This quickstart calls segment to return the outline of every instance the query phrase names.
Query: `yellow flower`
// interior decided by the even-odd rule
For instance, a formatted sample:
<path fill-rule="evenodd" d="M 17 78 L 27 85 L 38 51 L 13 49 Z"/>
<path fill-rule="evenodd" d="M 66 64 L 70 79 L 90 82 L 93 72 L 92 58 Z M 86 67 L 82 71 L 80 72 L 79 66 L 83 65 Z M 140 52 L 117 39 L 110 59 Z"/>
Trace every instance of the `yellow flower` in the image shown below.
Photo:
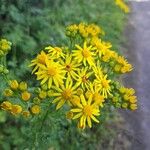
<path fill-rule="evenodd" d="M 11 80 L 9 84 L 11 88 L 11 89 L 16 90 L 17 89 L 19 85 L 17 81 L 18 80 L 12 80 L 12 82 Z"/>
<path fill-rule="evenodd" d="M 10 89 L 5 89 L 3 93 L 5 95 L 3 96 L 10 97 L 13 95 L 13 91 Z"/>
<path fill-rule="evenodd" d="M 21 94 L 22 100 L 27 101 L 30 99 L 31 95 L 28 91 L 25 91 Z"/>
<path fill-rule="evenodd" d="M 8 110 L 8 111 L 12 109 L 12 104 L 8 101 L 4 101 L 3 103 L 2 101 L 1 108 L 4 110 Z"/>
<path fill-rule="evenodd" d="M 54 84 L 58 87 L 63 84 L 63 81 L 65 73 L 64 69 L 59 63 L 51 61 L 46 61 L 46 66 L 42 65 L 44 66 L 41 66 L 39 70 L 35 73 L 37 76 L 37 80 L 42 80 L 41 83 L 41 84 L 45 84 L 43 83 L 48 82 L 48 88 L 50 89 L 54 81 Z"/>
<path fill-rule="evenodd" d="M 85 95 L 82 95 L 80 96 L 81 102 L 80 104 L 77 104 L 77 107 L 70 110 L 74 113 L 78 113 L 75 115 L 74 115 L 73 119 L 79 119 L 80 117 L 79 123 L 79 127 L 83 128 L 83 130 L 86 126 L 86 121 L 87 123 L 90 128 L 92 127 L 92 123 L 91 120 L 95 121 L 95 122 L 99 123 L 99 119 L 98 121 L 95 116 L 99 116 L 100 114 L 100 113 L 99 109 L 95 107 L 94 103 L 92 103 L 92 96 L 89 97 L 87 101 L 84 96 Z"/>
<path fill-rule="evenodd" d="M 102 55 L 103 53 L 103 55 L 107 53 L 105 52 L 109 50 L 110 51 L 109 49 L 112 47 L 111 43 L 107 43 L 103 41 L 97 37 L 93 37 L 91 41 L 91 44 L 96 47 L 95 52 L 96 50 L 96 55 L 97 53 L 100 58 Z"/>
<path fill-rule="evenodd" d="M 22 111 L 22 107 L 19 105 L 12 105 L 11 113 L 14 115 L 17 115 L 21 113 Z"/>
<path fill-rule="evenodd" d="M 12 43 L 5 39 L 1 39 L 0 42 L 0 50 L 1 50 L 5 53 L 3 54 L 7 54 L 7 53 L 11 48 Z"/>
<path fill-rule="evenodd" d="M 92 99 L 95 104 L 95 106 L 99 106 L 103 107 L 103 103 L 105 100 L 104 101 L 104 96 L 103 96 L 99 93 L 99 89 L 97 88 L 98 87 L 93 84 L 91 82 L 89 85 L 89 88 L 87 92 L 86 91 L 86 96 L 87 98 L 91 96 L 92 96 Z"/>
<path fill-rule="evenodd" d="M 136 110 L 137 108 L 137 104 L 130 104 L 130 109 L 132 110 Z"/>
<path fill-rule="evenodd" d="M 66 27 L 66 35 L 69 36 L 73 37 L 77 34 L 78 30 L 78 26 L 75 24 L 71 25 L 70 25 Z"/>
<path fill-rule="evenodd" d="M 85 68 L 80 69 L 82 70 L 78 70 L 78 74 L 76 75 L 78 75 L 77 80 L 78 81 L 76 81 L 78 86 L 82 85 L 80 86 L 83 88 L 87 87 L 85 88 L 87 88 L 89 83 L 90 83 L 90 80 L 89 79 L 93 72 L 88 70 L 90 69 L 87 67 Z"/>
<path fill-rule="evenodd" d="M 86 24 L 82 23 L 81 22 L 78 26 L 79 32 L 82 37 L 87 38 L 88 37 L 88 33 L 86 29 Z"/>
<path fill-rule="evenodd" d="M 106 98 L 107 98 L 108 94 L 111 95 L 110 90 L 111 92 L 111 88 L 109 84 L 110 84 L 111 80 L 107 80 L 107 75 L 102 75 L 100 76 L 96 76 L 96 79 L 94 81 L 98 89 L 102 95 L 103 96 Z"/>
<path fill-rule="evenodd" d="M 74 87 L 72 81 L 70 81 L 67 77 L 67 79 L 64 87 L 64 85 L 63 85 L 59 88 L 55 86 L 56 87 L 52 87 L 56 90 L 56 93 L 54 93 L 51 95 L 57 97 L 53 100 L 52 104 L 53 103 L 59 102 L 58 103 L 56 107 L 56 110 L 60 109 L 65 103 L 66 102 L 68 102 L 70 104 L 72 98 L 74 98 L 72 97 L 76 95 L 76 90 L 77 86 L 75 84 Z"/>
<path fill-rule="evenodd" d="M 96 37 L 94 36 L 98 36 L 101 32 L 102 31 L 99 26 L 98 26 L 94 24 L 89 24 L 91 25 L 88 25 L 86 29 L 87 29 L 87 31 L 90 35 Z"/>
<path fill-rule="evenodd" d="M 87 63 L 91 66 L 95 65 L 94 64 L 94 60 L 93 55 L 94 57 L 94 52 L 91 51 L 95 49 L 95 47 L 90 46 L 88 47 L 86 42 L 84 42 L 83 48 L 78 45 L 76 45 L 77 50 L 73 50 L 73 54 L 72 54 L 75 58 L 73 59 L 77 60 L 78 63 L 83 62 L 84 66 L 88 65 L 87 64 Z"/>
<path fill-rule="evenodd" d="M 62 48 L 58 47 L 53 47 L 49 46 L 44 49 L 49 51 L 47 52 L 51 55 L 49 56 L 54 59 L 57 58 L 61 57 L 64 58 L 64 54 L 63 53 Z"/>
<path fill-rule="evenodd" d="M 25 118 L 28 118 L 30 116 L 30 112 L 28 111 L 23 111 L 22 114 Z"/>
<path fill-rule="evenodd" d="M 33 105 L 31 108 L 31 112 L 34 114 L 39 114 L 41 110 L 40 106 L 38 105 Z"/>
<path fill-rule="evenodd" d="M 66 61 L 61 61 L 62 67 L 63 65 L 65 69 L 67 74 L 67 77 L 71 79 L 71 78 L 76 79 L 77 77 L 76 71 L 77 71 L 79 66 L 81 65 L 74 60 L 73 59 L 71 55 L 66 55 L 65 60 Z"/>
<path fill-rule="evenodd" d="M 35 66 L 32 72 L 33 73 L 42 65 L 46 65 L 46 61 L 50 59 L 48 54 L 47 54 L 43 51 L 41 51 L 41 53 L 37 55 L 37 57 L 31 61 L 31 65 L 30 63 L 29 67 Z"/>
<path fill-rule="evenodd" d="M 118 56 L 117 61 L 121 66 L 121 73 L 124 73 L 132 71 L 132 69 L 133 69 L 131 64 L 129 64 L 125 58 L 121 56 Z"/>
<path fill-rule="evenodd" d="M 130 96 L 129 99 L 130 103 L 135 104 L 133 103 L 137 103 L 137 97 L 135 96 Z"/>
<path fill-rule="evenodd" d="M 20 81 L 19 88 L 22 92 L 23 91 L 27 90 L 27 83 L 22 81 L 21 83 Z"/>

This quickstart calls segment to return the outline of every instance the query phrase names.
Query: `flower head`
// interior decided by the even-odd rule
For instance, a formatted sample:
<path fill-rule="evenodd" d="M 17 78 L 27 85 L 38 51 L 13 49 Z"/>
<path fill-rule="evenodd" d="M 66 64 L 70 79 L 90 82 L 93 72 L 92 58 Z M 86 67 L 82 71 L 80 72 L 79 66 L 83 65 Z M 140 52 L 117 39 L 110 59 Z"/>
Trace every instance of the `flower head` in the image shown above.
<path fill-rule="evenodd" d="M 48 52 L 51 58 L 55 59 L 56 58 L 63 57 L 64 59 L 64 55 L 62 49 L 63 48 L 57 47 L 55 47 L 49 46 L 44 49 L 49 51 Z"/>
<path fill-rule="evenodd" d="M 84 42 L 83 48 L 78 45 L 76 45 L 77 50 L 73 50 L 73 54 L 72 55 L 74 56 L 78 63 L 81 63 L 81 61 L 84 65 L 85 67 L 87 64 L 87 63 L 91 66 L 95 65 L 94 64 L 94 60 L 93 55 L 94 57 L 94 52 L 91 51 L 95 49 L 95 47 L 90 46 L 88 47 L 86 42 Z"/>
<path fill-rule="evenodd" d="M 46 65 L 42 65 L 39 70 L 35 73 L 37 76 L 37 80 L 42 80 L 41 83 L 42 84 L 46 83 L 47 81 L 48 87 L 50 89 L 53 83 L 58 87 L 63 84 L 64 74 L 65 76 L 65 71 L 62 65 L 61 65 L 57 62 L 55 62 L 51 60 L 47 61 L 46 60 Z"/>
<path fill-rule="evenodd" d="M 74 60 L 73 59 L 72 55 L 68 55 L 70 54 L 66 55 L 64 62 L 62 59 L 61 62 L 62 66 L 64 67 L 66 71 L 67 77 L 71 79 L 71 78 L 76 79 L 77 77 L 77 73 L 78 67 L 81 65 Z"/>
<path fill-rule="evenodd" d="M 52 93 L 52 96 L 56 97 L 53 101 L 52 103 L 57 103 L 58 101 L 57 107 L 56 105 L 56 109 L 58 109 L 62 107 L 65 103 L 66 102 L 68 102 L 70 105 L 72 101 L 71 101 L 72 99 L 76 94 L 77 85 L 74 85 L 74 87 L 72 81 L 69 80 L 69 77 L 66 81 L 65 86 L 63 84 L 60 88 L 56 87 L 53 87 L 53 89 L 57 92 Z"/>
<path fill-rule="evenodd" d="M 37 57 L 31 61 L 31 64 L 29 65 L 30 67 L 35 66 L 32 72 L 33 74 L 36 70 L 37 71 L 38 68 L 42 65 L 46 65 L 46 61 L 50 59 L 48 54 L 47 54 L 43 51 L 41 51 L 41 53 L 37 55 Z"/>
<path fill-rule="evenodd" d="M 84 129 L 86 126 L 86 122 L 91 129 L 92 125 L 92 121 L 91 120 L 95 121 L 95 122 L 99 123 L 99 119 L 98 121 L 95 116 L 99 116 L 100 114 L 100 110 L 96 107 L 95 106 L 93 102 L 92 101 L 92 96 L 89 97 L 87 101 L 84 96 L 85 95 L 81 95 L 80 97 L 81 103 L 78 103 L 76 108 L 71 109 L 72 112 L 77 114 L 75 115 L 74 115 L 73 119 L 79 119 L 79 127 Z"/>
<path fill-rule="evenodd" d="M 96 78 L 94 82 L 95 82 L 95 84 L 99 90 L 102 95 L 106 98 L 107 98 L 108 94 L 110 95 L 111 94 L 110 91 L 111 91 L 110 82 L 112 81 L 107 79 L 107 75 L 99 75 L 101 76 L 96 76 Z"/>

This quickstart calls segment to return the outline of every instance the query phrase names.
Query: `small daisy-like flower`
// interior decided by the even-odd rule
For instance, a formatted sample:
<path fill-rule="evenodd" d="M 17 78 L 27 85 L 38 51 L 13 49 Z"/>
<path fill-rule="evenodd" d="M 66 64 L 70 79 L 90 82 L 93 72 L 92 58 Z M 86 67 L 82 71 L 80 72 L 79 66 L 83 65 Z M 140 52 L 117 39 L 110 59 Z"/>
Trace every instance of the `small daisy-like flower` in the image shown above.
<path fill-rule="evenodd" d="M 129 72 L 133 69 L 131 64 L 129 64 L 125 58 L 121 56 L 119 56 L 117 60 L 117 61 L 121 66 L 121 72 L 124 73 Z"/>
<path fill-rule="evenodd" d="M 62 107 L 65 103 L 66 102 L 72 103 L 71 102 L 72 98 L 76 95 L 77 91 L 76 92 L 77 87 L 75 84 L 74 87 L 72 81 L 70 81 L 67 77 L 67 79 L 64 87 L 64 85 L 60 85 L 62 86 L 59 88 L 55 86 L 53 87 L 56 91 L 56 94 L 55 92 L 51 94 L 53 95 L 50 96 L 54 96 L 56 97 L 53 101 L 52 103 L 57 103 L 58 101 L 57 107 L 56 105 L 56 110 L 57 110 Z"/>
<path fill-rule="evenodd" d="M 78 113 L 75 115 L 74 115 L 73 119 L 79 119 L 79 127 L 83 129 L 86 127 L 86 122 L 91 129 L 92 125 L 92 121 L 91 120 L 95 121 L 95 122 L 99 123 L 99 119 L 98 121 L 95 116 L 99 116 L 100 115 L 100 111 L 97 107 L 96 109 L 94 102 L 93 104 L 92 101 L 93 103 L 92 96 L 89 97 L 87 101 L 84 96 L 85 95 L 81 95 L 80 97 L 81 103 L 77 103 L 77 107 L 70 110 L 74 113 Z"/>
<path fill-rule="evenodd" d="M 41 53 L 37 55 L 37 57 L 31 61 L 31 65 L 30 63 L 29 67 L 35 66 L 32 72 L 33 74 L 37 69 L 38 71 L 38 68 L 42 65 L 46 65 L 46 61 L 50 59 L 48 54 L 47 54 L 43 51 L 41 51 Z"/>
<path fill-rule="evenodd" d="M 84 42 L 83 48 L 78 45 L 76 45 L 77 50 L 73 50 L 73 54 L 72 55 L 74 56 L 78 63 L 83 62 L 84 66 L 88 65 L 87 64 L 87 63 L 91 66 L 95 65 L 94 64 L 94 60 L 93 55 L 94 57 L 94 52 L 91 51 L 95 49 L 95 47 L 90 46 L 88 47 L 86 42 Z"/>
<path fill-rule="evenodd" d="M 97 53 L 99 57 L 103 56 L 101 55 L 107 52 L 106 51 L 110 49 L 112 46 L 111 44 L 104 42 L 100 39 L 98 37 L 94 37 L 93 39 L 92 37 L 91 44 L 94 45 L 96 47 L 95 52 L 96 50 L 96 55 Z"/>
<path fill-rule="evenodd" d="M 49 46 L 44 49 L 49 51 L 48 52 L 53 59 L 61 57 L 65 58 L 64 57 L 65 55 L 64 54 L 62 50 L 63 49 L 59 47 L 55 47 Z"/>
<path fill-rule="evenodd" d="M 48 85 L 49 90 L 50 89 L 53 83 L 58 87 L 63 84 L 63 81 L 65 73 L 64 68 L 58 63 L 54 62 L 51 60 L 47 61 L 46 60 L 46 65 L 44 66 L 45 65 L 41 65 L 39 70 L 35 73 L 37 76 L 37 80 L 42 80 L 41 83 L 42 84 L 46 83 L 47 81 Z"/>
<path fill-rule="evenodd" d="M 107 75 L 103 76 L 105 75 L 100 75 L 102 76 L 96 76 L 96 79 L 94 80 L 95 84 L 96 85 L 98 90 L 99 90 L 103 97 L 104 96 L 106 99 L 109 93 L 110 96 L 111 95 L 110 90 L 111 92 L 111 88 L 109 84 L 110 84 L 110 82 L 112 81 L 107 79 Z"/>
<path fill-rule="evenodd" d="M 62 66 L 64 66 L 65 69 L 67 74 L 67 77 L 70 78 L 71 81 L 71 78 L 76 79 L 77 77 L 77 73 L 76 73 L 78 69 L 78 67 L 81 65 L 78 63 L 74 60 L 73 60 L 72 56 L 68 54 L 67 56 L 66 54 L 65 61 L 62 60 L 61 62 Z"/>
<path fill-rule="evenodd" d="M 89 79 L 93 72 L 88 70 L 90 69 L 87 67 L 85 68 L 80 69 L 82 70 L 78 70 L 78 75 L 77 73 L 78 76 L 76 81 L 78 86 L 80 86 L 81 84 L 82 88 L 86 88 L 85 87 L 87 88 L 89 83 L 90 83 L 90 80 Z"/>
<path fill-rule="evenodd" d="M 103 103 L 105 100 L 104 101 L 104 96 L 101 95 L 98 88 L 93 84 L 91 82 L 89 85 L 89 88 L 87 92 L 86 93 L 86 97 L 89 98 L 87 97 L 92 96 L 92 99 L 95 104 L 95 106 L 98 106 L 103 107 Z"/>

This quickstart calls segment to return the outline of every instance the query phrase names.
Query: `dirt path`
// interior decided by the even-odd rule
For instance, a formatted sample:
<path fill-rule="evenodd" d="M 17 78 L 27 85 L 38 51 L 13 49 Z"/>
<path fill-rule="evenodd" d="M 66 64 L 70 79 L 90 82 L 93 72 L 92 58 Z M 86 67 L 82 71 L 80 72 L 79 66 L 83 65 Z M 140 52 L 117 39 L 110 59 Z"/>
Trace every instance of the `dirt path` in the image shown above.
<path fill-rule="evenodd" d="M 133 146 L 132 150 L 150 150 L 150 0 L 148 0 L 141 2 L 135 2 L 138 0 L 133 0 L 132 2 L 131 0 L 132 13 L 130 16 L 129 20 L 129 24 L 127 28 L 125 33 L 127 38 L 126 46 L 125 46 L 127 50 L 126 51 L 128 60 L 134 65 L 134 71 L 126 77 L 125 76 L 125 80 L 126 86 L 133 87 L 137 90 L 137 94 L 139 103 L 139 109 L 135 112 L 126 112 L 125 114 L 126 122 L 129 123 L 130 127 L 129 131 L 133 137 L 134 138 L 131 138 L 133 145 Z"/>

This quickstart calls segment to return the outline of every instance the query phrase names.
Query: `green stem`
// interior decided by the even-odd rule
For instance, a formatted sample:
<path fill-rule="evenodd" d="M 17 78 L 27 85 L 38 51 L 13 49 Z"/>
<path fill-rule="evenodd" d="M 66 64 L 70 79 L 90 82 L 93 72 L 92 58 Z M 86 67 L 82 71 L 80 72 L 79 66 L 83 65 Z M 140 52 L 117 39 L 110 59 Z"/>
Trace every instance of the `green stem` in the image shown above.
<path fill-rule="evenodd" d="M 42 133 L 43 128 L 44 124 L 49 112 L 49 106 L 51 105 L 48 105 L 48 108 L 42 120 L 41 125 L 38 131 L 37 133 L 36 131 L 35 138 L 35 139 L 33 143 L 35 149 L 38 149 L 39 144 L 38 139 L 39 134 Z"/>
<path fill-rule="evenodd" d="M 7 76 L 8 75 L 3 74 L 3 77 L 7 84 L 8 83 L 9 85 L 9 80 Z"/>

